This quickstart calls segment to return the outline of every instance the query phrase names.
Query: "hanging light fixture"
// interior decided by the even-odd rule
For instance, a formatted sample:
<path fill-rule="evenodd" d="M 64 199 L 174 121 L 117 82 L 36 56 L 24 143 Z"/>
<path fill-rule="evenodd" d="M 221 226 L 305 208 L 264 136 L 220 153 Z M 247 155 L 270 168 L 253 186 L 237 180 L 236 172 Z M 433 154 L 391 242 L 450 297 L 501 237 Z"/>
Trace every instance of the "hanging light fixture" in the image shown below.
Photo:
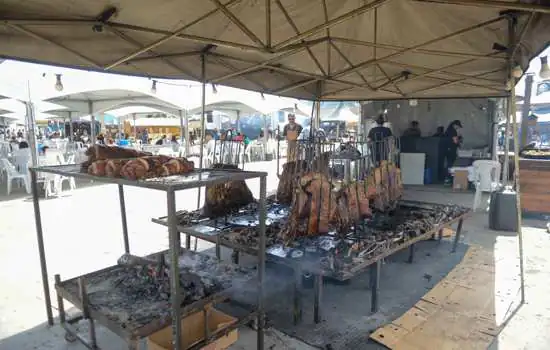
<path fill-rule="evenodd" d="M 263 92 L 260 93 L 261 95 L 262 100 L 265 100 L 265 97 Z"/>
<path fill-rule="evenodd" d="M 523 71 L 520 65 L 518 64 L 516 65 L 515 65 L 511 72 L 513 77 L 518 79 L 522 77 Z"/>
<path fill-rule="evenodd" d="M 157 82 L 158 81 L 154 80 L 153 79 L 151 88 L 150 90 L 152 94 L 156 94 L 157 92 Z"/>
<path fill-rule="evenodd" d="M 409 101 L 409 105 L 413 107 L 417 106 L 418 105 L 418 101 L 415 99 L 410 99 Z"/>
<path fill-rule="evenodd" d="M 61 78 L 62 74 L 56 74 L 56 78 L 55 89 L 58 91 L 63 91 L 64 87 Z"/>
<path fill-rule="evenodd" d="M 550 79 L 550 68 L 548 64 L 548 56 L 542 56 L 541 58 L 540 56 L 541 65 L 541 69 L 539 73 L 539 76 L 543 79 L 545 80 Z"/>
<path fill-rule="evenodd" d="M 213 94 L 217 94 L 218 92 L 215 84 L 211 84 L 212 86 L 212 90 Z"/>

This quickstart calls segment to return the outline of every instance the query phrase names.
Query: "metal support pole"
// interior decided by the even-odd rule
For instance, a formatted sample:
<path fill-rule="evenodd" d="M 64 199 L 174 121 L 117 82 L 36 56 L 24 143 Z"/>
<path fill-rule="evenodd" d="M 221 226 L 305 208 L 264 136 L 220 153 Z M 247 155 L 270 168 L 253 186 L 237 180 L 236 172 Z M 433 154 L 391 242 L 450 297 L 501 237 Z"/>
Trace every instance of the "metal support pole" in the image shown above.
<path fill-rule="evenodd" d="M 520 180 L 519 147 L 514 147 L 514 180 L 516 196 L 517 227 L 519 257 L 521 293 L 521 304 L 525 303 L 525 287 L 524 264 L 523 236 L 522 229 L 522 216 L 521 199 Z M 516 116 L 516 109 L 515 88 L 513 87 L 511 96 L 512 116 L 513 132 L 514 142 L 517 146 L 519 138 L 518 134 Z"/>
<path fill-rule="evenodd" d="M 462 217 L 460 220 L 459 218 L 457 229 L 456 231 L 452 249 L 452 253 L 456 252 L 456 251 L 460 237 L 462 233 L 463 221 Z"/>
<path fill-rule="evenodd" d="M 413 263 L 414 261 L 415 248 L 415 244 L 411 244 L 409 247 L 409 254 L 407 262 L 409 263 Z"/>
<path fill-rule="evenodd" d="M 128 231 L 127 220 L 125 204 L 124 190 L 123 185 L 119 184 L 118 187 L 120 206 L 122 224 L 123 236 L 124 245 L 125 253 L 128 254 L 130 253 L 130 249 Z"/>
<path fill-rule="evenodd" d="M 201 133 L 200 150 L 199 165 L 199 169 L 203 170 L 203 163 L 205 135 L 205 121 L 206 89 L 206 62 L 205 55 L 203 52 L 201 55 L 201 72 L 202 90 L 201 113 Z M 200 186 L 198 189 L 197 204 L 197 208 L 200 208 L 201 194 L 202 189 Z"/>
<path fill-rule="evenodd" d="M 184 119 L 183 112 L 180 108 L 180 110 L 178 110 L 180 122 L 180 143 L 183 147 L 184 141 L 185 143 L 184 136 L 185 131 L 184 128 Z"/>
<path fill-rule="evenodd" d="M 170 273 L 171 297 L 172 317 L 172 349 L 177 350 L 182 349 L 182 340 L 181 321 L 182 319 L 180 309 L 181 304 L 180 299 L 179 256 L 180 252 L 179 235 L 177 228 L 176 203 L 175 193 L 172 189 L 167 192 L 168 227 L 169 231 Z"/>
<path fill-rule="evenodd" d="M 379 288 L 380 278 L 381 260 L 377 260 L 376 262 L 370 265 L 370 275 L 371 297 L 371 312 L 378 312 L 379 306 Z"/>
<path fill-rule="evenodd" d="M 90 101 L 88 103 L 90 118 L 90 136 L 91 144 L 94 145 L 96 141 L 95 117 L 93 109 L 93 103 L 94 102 Z"/>
<path fill-rule="evenodd" d="M 294 276 L 293 304 L 293 322 L 295 326 L 300 323 L 302 319 L 302 280 L 303 274 L 302 270 L 299 265 L 300 264 L 295 264 L 293 268 Z"/>
<path fill-rule="evenodd" d="M 187 110 L 184 110 L 184 114 L 185 132 L 185 156 L 188 157 L 190 153 L 190 137 L 189 122 L 189 118 Z"/>
<path fill-rule="evenodd" d="M 512 117 L 512 121 L 514 144 L 514 180 L 516 196 L 517 233 L 518 239 L 520 278 L 521 304 L 525 304 L 525 287 L 524 264 L 523 237 L 522 228 L 522 218 L 521 197 L 520 180 L 519 157 L 519 153 L 520 147 L 519 142 L 516 109 L 515 81 L 512 72 L 512 67 L 514 63 L 514 49 L 518 43 L 516 40 L 517 18 L 514 16 L 508 16 L 509 52 L 509 66 L 509 72 L 508 77 L 512 83 L 509 103 Z M 532 86 L 532 80 L 527 77 L 526 82 L 530 87 L 526 86 L 526 90 Z M 526 103 L 529 103 L 527 99 L 528 97 L 530 101 L 530 96 L 525 96 L 524 109 Z M 527 119 L 527 116 L 523 116 L 524 120 Z"/>
<path fill-rule="evenodd" d="M 314 322 L 316 323 L 320 323 L 321 321 L 321 313 L 320 306 L 322 298 L 323 282 L 323 276 L 319 274 L 314 276 L 314 285 L 315 283 L 314 290 Z"/>
<path fill-rule="evenodd" d="M 45 252 L 43 234 L 39 201 L 39 192 L 37 180 L 37 175 L 34 169 L 30 169 L 32 191 L 36 230 L 41 272 L 47 319 L 50 326 L 54 324 L 52 308 L 51 307 L 51 298 L 49 286 L 48 276 Z"/>
<path fill-rule="evenodd" d="M 138 140 L 137 139 L 137 135 L 136 120 L 136 113 L 133 113 L 132 115 L 133 125 L 133 129 L 134 139 Z"/>
<path fill-rule="evenodd" d="M 236 128 L 237 132 L 240 132 L 240 111 L 238 110 L 236 110 Z"/>
<path fill-rule="evenodd" d="M 30 102 L 25 102 L 26 109 L 28 140 L 30 144 L 31 152 L 31 156 L 32 166 L 38 166 L 38 149 L 36 135 L 36 123 L 34 103 Z"/>
<path fill-rule="evenodd" d="M 74 135 L 73 124 L 73 120 L 72 116 L 73 112 L 71 111 L 68 112 L 69 116 L 69 141 L 72 142 L 74 141 Z"/>
<path fill-rule="evenodd" d="M 504 141 L 504 148 L 503 171 L 502 178 L 504 186 L 507 186 L 509 183 L 509 153 L 510 149 L 509 148 L 510 138 L 509 134 L 510 130 L 510 125 L 511 113 L 512 109 L 510 105 L 510 99 L 506 99 L 506 108 L 505 106 L 506 114 L 505 134 Z"/>
<path fill-rule="evenodd" d="M 524 98 L 522 108 L 522 115 L 520 133 L 521 133 L 519 145 L 514 142 L 519 151 L 520 150 L 527 145 L 528 141 L 529 118 L 531 107 L 531 97 L 532 93 L 533 79 L 534 75 L 531 73 L 526 73 L 525 84 Z"/>
<path fill-rule="evenodd" d="M 258 311 L 257 344 L 257 350 L 264 350 L 264 328 L 265 324 L 264 307 L 264 280 L 265 272 L 266 250 L 266 227 L 265 223 L 267 214 L 266 211 L 266 196 L 267 178 L 265 174 L 260 177 L 260 187 L 259 210 L 259 228 L 260 232 L 259 243 L 258 270 Z"/>

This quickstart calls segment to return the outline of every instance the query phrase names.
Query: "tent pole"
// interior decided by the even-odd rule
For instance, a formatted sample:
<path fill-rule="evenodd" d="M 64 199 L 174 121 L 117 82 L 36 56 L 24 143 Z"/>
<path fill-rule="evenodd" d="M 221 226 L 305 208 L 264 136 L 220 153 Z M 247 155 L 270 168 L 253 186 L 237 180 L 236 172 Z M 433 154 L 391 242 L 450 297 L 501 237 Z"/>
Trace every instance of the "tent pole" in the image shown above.
<path fill-rule="evenodd" d="M 95 117 L 93 109 L 93 103 L 92 101 L 88 101 L 89 112 L 90 116 L 90 135 L 91 145 L 95 145 L 96 138 L 95 121 Z"/>
<path fill-rule="evenodd" d="M 533 74 L 527 73 L 525 78 L 525 84 L 524 99 L 522 107 L 522 115 L 520 133 L 520 140 L 519 147 L 520 149 L 526 146 L 528 142 L 529 117 L 531 107 L 531 100 L 533 81 Z"/>
<path fill-rule="evenodd" d="M 134 139 L 138 140 L 137 139 L 137 135 L 136 120 L 136 113 L 134 113 L 132 114 L 133 124 L 133 129 Z"/>
<path fill-rule="evenodd" d="M 200 169 L 203 169 L 204 144 L 205 140 L 205 116 L 206 94 L 206 66 L 205 53 L 201 53 L 201 75 L 202 87 L 201 118 L 201 132 L 200 151 L 200 155 L 199 159 Z M 199 186 L 198 191 L 197 204 L 197 208 L 201 207 L 200 206 L 201 196 L 201 189 Z"/>
<path fill-rule="evenodd" d="M 519 161 L 519 151 L 520 147 L 519 143 L 518 130 L 516 111 L 515 80 L 512 73 L 512 69 L 514 62 L 514 57 L 511 55 L 514 49 L 516 42 L 516 38 L 517 18 L 512 15 L 508 16 L 509 53 L 509 67 L 508 65 L 509 79 L 511 85 L 510 106 L 511 112 L 514 142 L 514 180 L 516 196 L 517 231 L 518 239 L 520 278 L 520 286 L 521 296 L 520 305 L 525 304 L 525 287 L 524 264 L 523 234 L 522 231 L 522 220 L 520 180 Z"/>
<path fill-rule="evenodd" d="M 35 167 L 39 165 L 38 158 L 38 148 L 36 136 L 36 127 L 35 108 L 33 103 L 29 101 L 30 102 L 25 102 L 26 110 L 26 121 L 28 137 L 29 143 L 30 141 L 32 167 Z"/>
<path fill-rule="evenodd" d="M 183 145 L 184 143 L 184 121 L 183 112 L 181 109 L 179 110 L 178 111 L 180 122 L 180 144 Z"/>
<path fill-rule="evenodd" d="M 71 111 L 68 112 L 69 122 L 69 141 L 72 142 L 74 141 L 74 134 L 72 120 L 73 122 L 72 116 L 73 112 Z"/>
<path fill-rule="evenodd" d="M 511 99 L 507 98 L 505 101 L 506 105 L 505 107 L 506 115 L 505 133 L 504 142 L 504 155 L 503 178 L 503 184 L 508 187 L 509 181 L 509 165 L 510 159 L 509 155 L 510 149 L 509 150 L 510 142 L 510 120 L 512 111 L 511 104 Z"/>
<path fill-rule="evenodd" d="M 184 115 L 185 131 L 184 129 L 185 135 L 185 153 L 186 157 L 189 157 L 190 151 L 190 139 L 189 120 L 188 111 L 186 110 L 184 110 Z"/>

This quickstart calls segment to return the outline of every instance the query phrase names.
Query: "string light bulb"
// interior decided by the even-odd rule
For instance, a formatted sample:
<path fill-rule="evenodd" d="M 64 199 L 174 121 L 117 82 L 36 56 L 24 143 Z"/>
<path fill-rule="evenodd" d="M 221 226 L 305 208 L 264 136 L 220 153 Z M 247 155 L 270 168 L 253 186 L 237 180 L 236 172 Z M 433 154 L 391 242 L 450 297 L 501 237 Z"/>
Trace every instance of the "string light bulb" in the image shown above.
<path fill-rule="evenodd" d="M 539 74 L 540 78 L 544 79 L 545 80 L 550 79 L 550 68 L 548 64 L 548 56 L 544 56 L 540 57 L 541 64 L 541 68 Z"/>
<path fill-rule="evenodd" d="M 212 90 L 213 94 L 217 94 L 218 92 L 215 84 L 211 84 L 212 86 Z"/>
<path fill-rule="evenodd" d="M 55 88 L 56 90 L 62 92 L 64 88 L 61 78 L 62 74 L 56 74 L 56 79 Z"/>
<path fill-rule="evenodd" d="M 158 81 L 154 80 L 152 82 L 151 90 L 150 90 L 152 94 L 156 94 L 157 92 L 157 82 Z"/>
<path fill-rule="evenodd" d="M 513 77 L 517 79 L 521 78 L 523 71 L 520 65 L 518 64 L 519 65 L 515 65 L 511 72 Z"/>

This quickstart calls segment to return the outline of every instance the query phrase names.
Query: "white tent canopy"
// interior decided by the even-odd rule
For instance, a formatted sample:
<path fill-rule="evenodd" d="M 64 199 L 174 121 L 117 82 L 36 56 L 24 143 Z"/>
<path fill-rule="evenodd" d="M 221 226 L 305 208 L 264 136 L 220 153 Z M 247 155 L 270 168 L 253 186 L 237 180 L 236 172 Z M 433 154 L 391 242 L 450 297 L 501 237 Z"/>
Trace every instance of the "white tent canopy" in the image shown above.
<path fill-rule="evenodd" d="M 530 60 L 541 51 L 550 39 L 550 10 L 547 4 L 537 4 L 533 1 L 498 0 L 345 0 L 257 1 L 231 0 L 227 1 L 198 1 L 194 0 L 137 2 L 132 0 L 108 1 L 64 0 L 5 0 L 2 4 L 0 34 L 3 38 L 3 57 L 57 64 L 87 69 L 104 70 L 136 75 L 204 81 L 274 94 L 307 99 L 365 100 L 377 99 L 494 96 L 507 96 L 507 52 L 513 52 L 513 60 L 525 68 Z M 512 15 L 517 19 L 513 34 L 520 42 L 510 43 L 509 20 Z M 201 60 L 206 64 L 205 76 L 201 77 Z"/>
<path fill-rule="evenodd" d="M 169 114 L 177 115 L 182 108 L 169 102 L 160 99 L 153 95 L 142 92 L 123 89 L 113 89 L 111 90 L 96 90 L 72 93 L 46 99 L 45 101 L 65 107 L 76 112 L 76 117 L 93 114 L 103 113 L 108 111 L 125 107 L 136 106 L 143 106 L 157 109 Z"/>

